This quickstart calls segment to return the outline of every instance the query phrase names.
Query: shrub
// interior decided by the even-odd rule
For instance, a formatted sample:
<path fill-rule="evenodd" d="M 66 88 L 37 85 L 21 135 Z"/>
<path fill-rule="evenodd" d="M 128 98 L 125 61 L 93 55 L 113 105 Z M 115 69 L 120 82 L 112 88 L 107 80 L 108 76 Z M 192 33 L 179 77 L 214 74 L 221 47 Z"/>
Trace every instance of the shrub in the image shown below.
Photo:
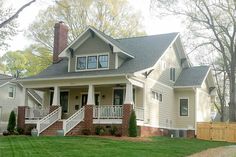
<path fill-rule="evenodd" d="M 115 135 L 118 130 L 116 126 L 112 126 L 111 130 L 110 128 L 110 133 L 111 135 Z"/>
<path fill-rule="evenodd" d="M 105 132 L 105 130 L 103 126 L 96 126 L 95 129 L 95 134 L 98 135 L 103 135 Z"/>
<path fill-rule="evenodd" d="M 16 128 L 18 129 L 16 129 L 19 134 L 22 135 L 24 133 L 24 129 L 23 129 L 19 127 Z"/>
<path fill-rule="evenodd" d="M 7 130 L 11 133 L 9 134 L 13 134 L 15 129 L 16 123 L 16 116 L 14 111 L 11 111 L 8 123 Z"/>
<path fill-rule="evenodd" d="M 5 130 L 4 132 L 3 130 L 3 136 L 7 136 L 10 135 L 9 131 Z"/>
<path fill-rule="evenodd" d="M 133 109 L 132 111 L 129 122 L 129 131 L 128 129 L 129 133 L 129 136 L 132 137 L 137 137 L 137 128 L 136 117 L 135 112 Z"/>
<path fill-rule="evenodd" d="M 83 135 L 91 135 L 91 133 L 90 129 L 83 129 L 82 132 Z"/>

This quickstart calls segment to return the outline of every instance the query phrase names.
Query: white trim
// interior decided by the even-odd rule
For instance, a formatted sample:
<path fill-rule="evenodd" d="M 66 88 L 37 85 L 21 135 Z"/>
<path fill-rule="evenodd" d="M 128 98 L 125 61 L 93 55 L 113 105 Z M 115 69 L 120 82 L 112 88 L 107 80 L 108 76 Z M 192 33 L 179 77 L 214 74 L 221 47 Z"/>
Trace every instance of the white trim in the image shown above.
<path fill-rule="evenodd" d="M 80 92 L 80 97 L 81 101 L 80 99 L 80 104 L 79 105 L 81 109 L 82 107 L 82 95 L 87 95 L 88 97 L 88 92 Z M 97 94 L 99 94 L 99 105 L 98 106 L 102 105 L 101 104 L 101 92 L 100 91 L 96 92 L 95 91 L 94 89 L 95 96 Z M 94 101 L 95 101 L 95 97 L 94 96 Z M 95 104 L 94 104 L 95 106 L 97 105 Z M 95 102 L 95 103 L 96 103 L 97 102 Z"/>
<path fill-rule="evenodd" d="M 85 31 L 80 34 L 75 40 L 60 53 L 59 57 L 64 57 L 66 56 L 65 52 L 66 54 L 67 49 L 73 45 L 75 43 L 76 43 L 79 38 L 81 38 L 90 28 L 95 34 L 96 32 L 96 35 L 104 41 L 110 44 L 119 51 L 124 54 L 130 57 L 130 58 L 134 58 L 135 57 L 122 50 L 113 43 L 102 36 L 101 34 L 91 27 L 88 27 Z"/>
<path fill-rule="evenodd" d="M 195 134 L 197 134 L 197 117 L 198 119 L 197 115 L 198 101 L 198 88 L 196 88 L 195 91 Z"/>
<path fill-rule="evenodd" d="M 76 72 L 83 71 L 88 71 L 101 70 L 105 70 L 109 69 L 109 65 L 110 57 L 109 52 L 105 52 L 107 53 L 103 53 L 89 54 L 79 55 L 75 55 L 75 70 Z M 108 57 L 108 67 L 104 68 L 98 68 L 98 65 L 99 56 L 104 56 L 102 55 L 107 55 Z M 78 58 L 81 57 L 86 57 L 86 68 L 84 69 L 77 69 L 77 58 Z M 96 64 L 97 66 L 96 68 L 88 69 L 88 60 L 87 62 L 88 57 L 92 57 L 95 56 L 97 57 L 96 63 L 97 62 Z"/>
<path fill-rule="evenodd" d="M 209 68 L 206 75 L 203 80 L 200 86 L 201 87 L 202 87 L 204 83 L 207 78 L 209 73 L 211 70 L 211 68 Z"/>
<path fill-rule="evenodd" d="M 123 102 L 124 104 L 125 94 L 125 87 L 113 87 L 112 90 L 112 100 L 111 104 L 114 105 L 114 101 L 113 103 L 114 99 L 114 90 L 118 89 L 122 89 L 123 91 Z M 123 105 L 122 103 L 121 105 Z"/>
<path fill-rule="evenodd" d="M 183 88 L 192 88 L 197 87 L 195 88 L 200 88 L 200 86 L 198 85 L 195 85 L 191 86 L 173 86 L 174 89 Z"/>
<path fill-rule="evenodd" d="M 188 117 L 189 118 L 190 117 L 189 112 L 189 97 L 179 97 L 178 101 L 179 99 L 178 105 L 179 103 L 179 110 L 178 108 L 179 114 L 178 112 L 179 117 L 184 118 L 184 117 Z M 182 99 L 187 99 L 188 101 L 188 115 L 186 116 L 181 116 L 180 111 L 180 100 Z"/>
<path fill-rule="evenodd" d="M 122 119 L 93 119 L 93 124 L 122 124 Z"/>
<path fill-rule="evenodd" d="M 12 84 L 8 86 L 8 99 L 15 99 L 16 97 L 16 85 L 14 84 Z M 12 88 L 13 89 L 12 93 L 13 91 L 13 97 L 10 97 L 9 94 L 9 89 Z"/>
<path fill-rule="evenodd" d="M 40 81 L 47 80 L 45 81 L 52 80 L 58 80 L 73 79 L 77 79 L 92 78 L 107 77 L 114 77 L 121 76 L 125 76 L 128 74 L 124 74 L 124 73 L 122 74 L 117 74 L 101 75 L 85 76 L 80 76 L 64 77 L 58 77 L 46 78 L 42 78 L 28 79 L 24 79 L 18 80 L 16 81 L 21 82 L 36 81 Z"/>

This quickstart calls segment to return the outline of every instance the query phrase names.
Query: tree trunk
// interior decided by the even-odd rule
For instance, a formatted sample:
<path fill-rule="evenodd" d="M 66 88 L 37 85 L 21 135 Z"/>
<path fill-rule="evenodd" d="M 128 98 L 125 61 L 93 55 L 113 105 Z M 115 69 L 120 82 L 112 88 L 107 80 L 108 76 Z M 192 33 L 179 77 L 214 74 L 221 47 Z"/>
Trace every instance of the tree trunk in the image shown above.
<path fill-rule="evenodd" d="M 229 78 L 230 80 L 230 95 L 229 110 L 229 121 L 231 122 L 235 122 L 236 118 L 235 117 L 235 106 L 236 102 L 235 102 L 236 100 L 235 95 L 236 97 L 235 88 L 235 63 L 234 59 L 232 59 L 231 68 L 231 77 Z"/>

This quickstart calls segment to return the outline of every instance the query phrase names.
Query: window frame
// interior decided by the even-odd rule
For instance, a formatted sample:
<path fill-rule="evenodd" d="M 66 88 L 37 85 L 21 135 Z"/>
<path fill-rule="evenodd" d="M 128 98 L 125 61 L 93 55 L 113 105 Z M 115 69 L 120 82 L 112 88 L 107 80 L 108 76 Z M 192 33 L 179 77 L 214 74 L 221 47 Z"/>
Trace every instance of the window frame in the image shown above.
<path fill-rule="evenodd" d="M 83 71 L 87 69 L 87 56 L 83 55 L 79 56 L 76 56 L 76 60 L 75 69 L 78 71 Z M 80 58 L 85 58 L 85 68 L 83 69 L 78 69 L 78 59 Z"/>
<path fill-rule="evenodd" d="M 8 98 L 13 99 L 15 99 L 16 95 L 16 86 L 12 85 L 9 85 L 8 88 Z M 12 98 L 10 95 L 10 88 L 12 88 Z"/>
<path fill-rule="evenodd" d="M 92 56 L 87 56 L 86 59 L 87 59 L 86 66 L 87 71 L 88 70 L 93 69 L 97 69 L 98 67 L 98 56 L 96 55 L 90 55 Z M 96 59 L 96 66 L 95 68 L 89 68 L 89 64 L 89 58 L 93 58 L 91 57 L 95 57 Z M 94 64 L 92 63 L 95 63 L 95 62 L 90 62 L 90 63 Z"/>
<path fill-rule="evenodd" d="M 155 101 L 159 101 L 158 102 L 162 103 L 163 99 L 163 93 L 159 91 L 151 90 L 151 99 Z"/>
<path fill-rule="evenodd" d="M 172 67 L 170 69 L 170 81 L 171 81 L 175 82 L 176 80 L 176 68 Z"/>
<path fill-rule="evenodd" d="M 189 117 L 189 98 L 187 97 L 180 97 L 179 100 L 179 116 L 182 117 Z M 181 100 L 183 100 L 183 99 L 187 100 L 187 115 L 182 115 L 181 108 Z"/>
<path fill-rule="evenodd" d="M 100 53 L 96 54 L 82 55 L 76 55 L 75 64 L 75 70 L 76 72 L 81 71 L 87 71 L 100 70 L 104 70 L 109 69 L 109 64 L 110 58 L 109 53 Z M 107 58 L 107 67 L 105 68 L 99 68 L 98 65 L 99 56 L 107 56 L 108 60 Z M 78 69 L 77 65 L 78 63 L 78 58 L 79 58 L 81 57 L 85 57 L 86 59 L 86 68 L 84 69 Z M 88 57 L 94 57 L 92 56 L 96 56 L 97 60 L 96 61 L 96 68 L 88 68 Z"/>

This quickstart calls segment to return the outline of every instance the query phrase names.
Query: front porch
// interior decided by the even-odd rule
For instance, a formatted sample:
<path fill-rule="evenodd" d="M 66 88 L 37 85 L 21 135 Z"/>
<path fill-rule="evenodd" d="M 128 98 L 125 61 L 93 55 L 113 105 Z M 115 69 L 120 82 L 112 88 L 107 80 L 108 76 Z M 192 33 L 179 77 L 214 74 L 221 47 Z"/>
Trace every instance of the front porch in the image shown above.
<path fill-rule="evenodd" d="M 84 123 L 82 127 L 86 129 L 92 129 L 94 125 L 127 125 L 129 120 L 129 116 L 133 108 L 136 112 L 137 122 L 138 125 L 142 125 L 144 120 L 143 92 L 143 88 L 128 83 L 126 84 L 119 84 L 97 85 L 90 84 L 87 86 L 68 86 L 58 87 L 58 86 L 46 88 L 36 89 L 39 90 L 44 91 L 44 106 L 39 109 L 34 109 L 25 107 L 25 111 L 24 115 L 25 124 L 33 124 L 37 126 L 37 130 L 41 133 L 58 121 L 62 121 L 62 126 L 61 130 L 63 130 L 65 135 L 78 125 Z M 124 104 L 130 106 L 128 110 L 124 108 Z M 123 131 L 123 135 L 127 134 L 127 131 Z M 124 126 L 126 130 L 129 126 Z"/>

